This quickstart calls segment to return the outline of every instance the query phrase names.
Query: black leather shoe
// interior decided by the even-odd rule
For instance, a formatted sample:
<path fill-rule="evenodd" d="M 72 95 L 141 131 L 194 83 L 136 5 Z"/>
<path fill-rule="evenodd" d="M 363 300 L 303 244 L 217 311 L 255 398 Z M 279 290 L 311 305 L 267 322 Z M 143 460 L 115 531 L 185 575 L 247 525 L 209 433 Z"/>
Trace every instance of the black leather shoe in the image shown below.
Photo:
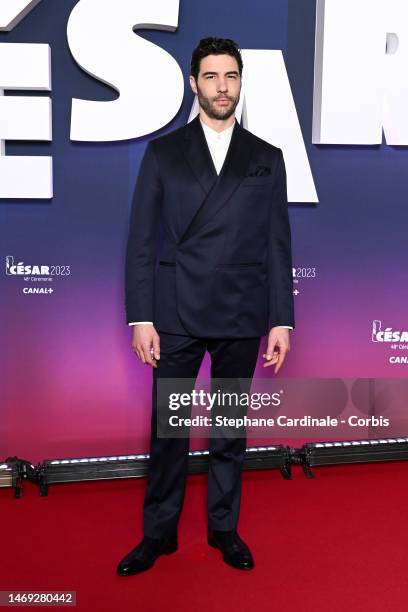
<path fill-rule="evenodd" d="M 142 572 L 152 567 L 159 556 L 163 554 L 169 555 L 177 551 L 178 547 L 177 535 L 165 538 L 153 538 L 145 536 L 137 547 L 133 549 L 122 559 L 117 568 L 117 574 L 123 576 L 127 576 Z"/>
<path fill-rule="evenodd" d="M 224 531 L 208 530 L 208 542 L 210 546 L 220 549 L 223 554 L 223 560 L 228 564 L 237 569 L 249 570 L 254 568 L 254 561 L 251 553 L 248 547 L 239 536 L 236 531 Z"/>

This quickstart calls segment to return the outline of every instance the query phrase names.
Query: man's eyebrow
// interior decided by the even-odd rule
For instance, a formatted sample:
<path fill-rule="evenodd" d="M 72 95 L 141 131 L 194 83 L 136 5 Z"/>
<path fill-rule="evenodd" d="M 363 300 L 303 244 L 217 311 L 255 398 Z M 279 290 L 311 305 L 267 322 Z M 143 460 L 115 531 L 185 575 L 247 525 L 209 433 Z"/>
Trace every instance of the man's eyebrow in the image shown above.
<path fill-rule="evenodd" d="M 215 75 L 219 74 L 218 72 L 214 71 L 207 71 L 203 73 L 203 76 L 210 75 Z M 230 70 L 232 71 L 228 71 L 225 73 L 226 75 L 233 74 L 237 75 L 239 74 L 238 71 L 234 70 Z"/>

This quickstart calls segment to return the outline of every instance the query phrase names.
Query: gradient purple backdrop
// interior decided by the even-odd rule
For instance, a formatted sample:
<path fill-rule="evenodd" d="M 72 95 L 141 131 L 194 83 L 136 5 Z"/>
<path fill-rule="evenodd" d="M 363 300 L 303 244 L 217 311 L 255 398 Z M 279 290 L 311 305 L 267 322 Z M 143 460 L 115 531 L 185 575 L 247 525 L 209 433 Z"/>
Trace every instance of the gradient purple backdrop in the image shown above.
<path fill-rule="evenodd" d="M 9 254 L 28 264 L 70 264 L 72 276 L 53 281 L 53 295 L 22 295 L 23 280 L 1 274 L 3 337 L 1 352 L 2 389 L 0 431 L 0 459 L 13 454 L 36 462 L 45 458 L 143 452 L 148 448 L 152 373 L 130 351 L 130 333 L 125 324 L 123 287 L 124 255 L 131 196 L 147 137 L 124 143 L 75 143 L 69 141 L 70 98 L 110 100 L 117 96 L 112 90 L 83 73 L 71 57 L 66 42 L 66 21 L 76 1 L 58 0 L 58 12 L 51 0 L 45 0 L 10 33 L 0 33 L 0 42 L 50 42 L 52 50 L 53 90 L 53 143 L 7 143 L 7 154 L 53 154 L 55 195 L 52 201 L 0 201 L 1 261 Z M 146 31 L 139 33 L 169 51 L 177 59 L 186 78 L 186 96 L 177 118 L 154 135 L 175 129 L 186 122 L 193 99 L 187 81 L 190 52 L 202 35 L 231 36 L 244 48 L 283 49 L 284 55 L 320 201 L 318 205 L 294 205 L 290 207 L 295 268 L 316 268 L 316 278 L 299 279 L 296 301 L 296 330 L 291 335 L 292 348 L 279 378 L 354 378 L 407 379 L 408 364 L 390 365 L 389 356 L 408 352 L 391 350 L 388 344 L 371 342 L 372 320 L 381 320 L 384 328 L 407 329 L 408 286 L 406 269 L 407 253 L 407 148 L 382 146 L 363 147 L 313 146 L 311 140 L 314 34 L 314 6 L 299 0 L 265 0 L 217 3 L 213 0 L 197 6 L 181 1 L 178 32 Z M 406 386 L 379 397 L 381 410 L 394 410 L 400 420 Z M 260 356 L 255 377 L 274 377 L 271 367 L 263 370 Z M 209 358 L 207 354 L 199 376 L 209 377 Z M 329 399 L 323 392 L 316 414 L 326 409 Z M 204 443 L 194 439 L 191 448 L 202 448 Z M 212 21 L 217 10 L 217 27 Z M 266 346 L 263 338 L 260 355 Z"/>

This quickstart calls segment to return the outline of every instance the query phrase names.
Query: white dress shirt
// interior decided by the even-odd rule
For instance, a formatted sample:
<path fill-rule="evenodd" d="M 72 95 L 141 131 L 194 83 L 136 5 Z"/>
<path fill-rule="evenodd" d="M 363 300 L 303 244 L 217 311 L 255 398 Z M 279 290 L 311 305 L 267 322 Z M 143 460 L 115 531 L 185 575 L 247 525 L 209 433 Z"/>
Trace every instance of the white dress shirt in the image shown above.
<path fill-rule="evenodd" d="M 200 119 L 201 125 L 203 129 L 206 139 L 217 174 L 221 173 L 220 172 L 227 154 L 231 139 L 232 133 L 234 128 L 234 124 L 220 132 L 217 132 L 207 125 Z"/>
<path fill-rule="evenodd" d="M 219 174 L 221 170 L 225 160 L 230 143 L 232 134 L 234 127 L 234 123 L 229 127 L 219 132 L 216 131 L 203 122 L 200 117 L 201 125 L 203 129 L 207 144 L 209 148 L 211 155 L 217 174 Z M 153 324 L 153 322 L 147 321 L 143 321 L 139 322 L 134 322 L 128 324 L 131 326 L 141 324 Z M 283 328 L 294 329 L 290 326 L 278 326 Z"/>

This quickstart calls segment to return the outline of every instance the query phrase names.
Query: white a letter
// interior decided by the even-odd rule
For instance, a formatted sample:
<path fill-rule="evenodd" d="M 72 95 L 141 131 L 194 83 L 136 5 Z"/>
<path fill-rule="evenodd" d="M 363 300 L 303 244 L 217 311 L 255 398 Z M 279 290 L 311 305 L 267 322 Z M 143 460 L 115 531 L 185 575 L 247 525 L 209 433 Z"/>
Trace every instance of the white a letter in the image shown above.
<path fill-rule="evenodd" d="M 317 195 L 298 118 L 282 53 L 280 50 L 254 50 L 242 49 L 242 56 L 244 64 L 240 102 L 236 110 L 236 115 L 238 119 L 242 116 L 242 122 L 243 126 L 265 141 L 282 148 L 287 174 L 288 202 L 307 203 L 318 202 Z M 189 121 L 198 113 L 198 101 L 196 96 L 190 115 Z"/>

